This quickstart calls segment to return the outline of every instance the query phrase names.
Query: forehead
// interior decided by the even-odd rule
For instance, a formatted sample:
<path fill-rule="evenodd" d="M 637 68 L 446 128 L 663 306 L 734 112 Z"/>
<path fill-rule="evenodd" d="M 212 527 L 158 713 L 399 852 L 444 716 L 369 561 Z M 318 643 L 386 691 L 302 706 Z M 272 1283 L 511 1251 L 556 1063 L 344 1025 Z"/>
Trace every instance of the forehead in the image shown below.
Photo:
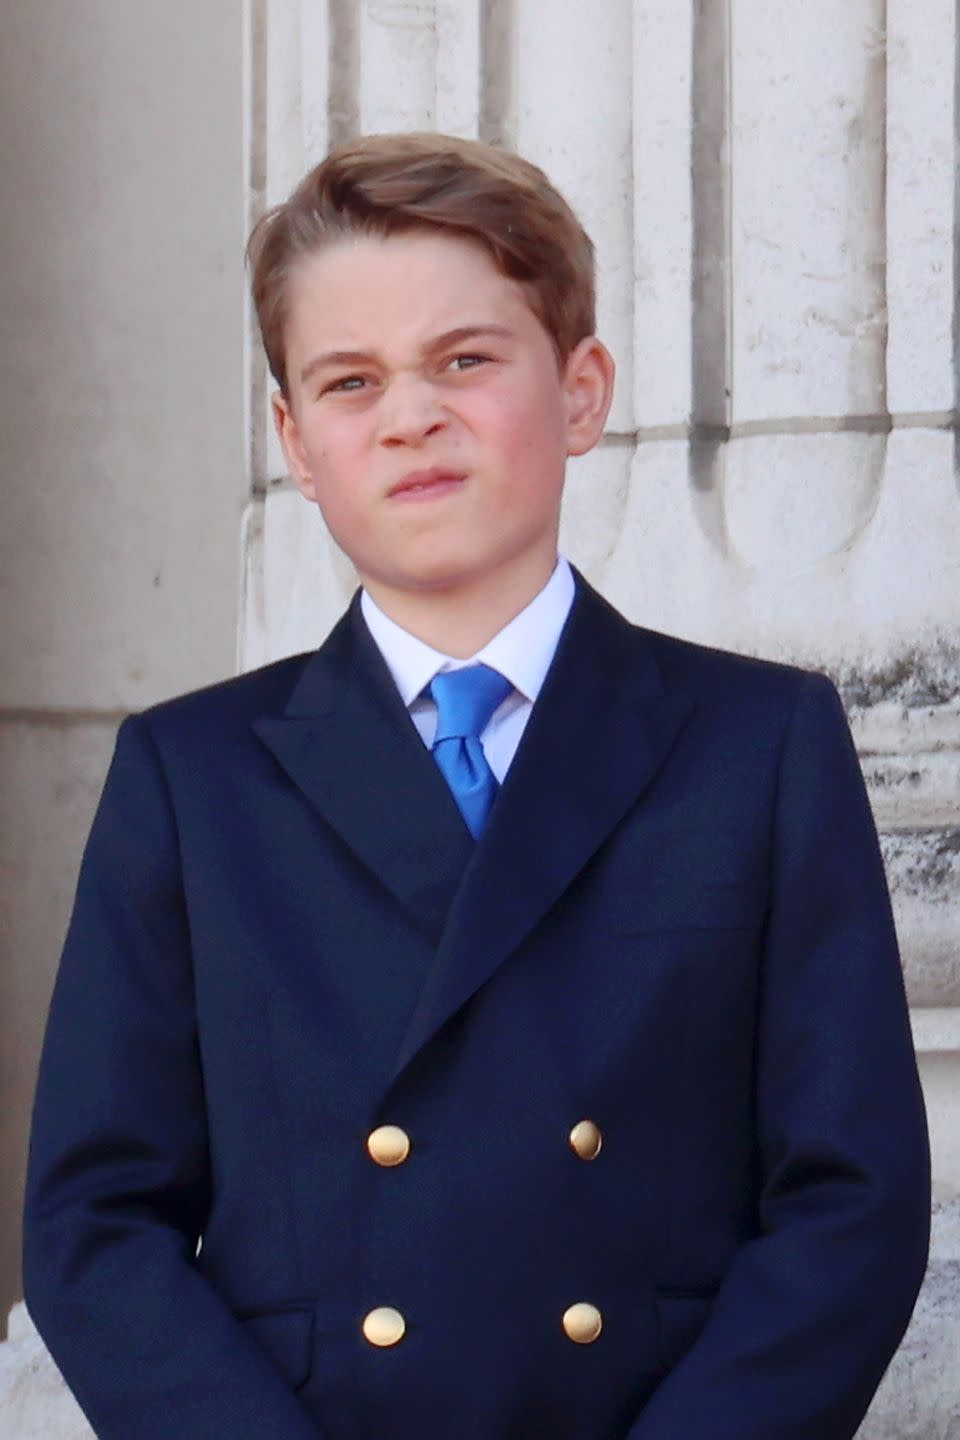
<path fill-rule="evenodd" d="M 301 353 L 322 343 L 339 348 L 369 348 L 384 344 L 413 342 L 466 325 L 503 324 L 523 336 L 531 326 L 540 328 L 521 285 L 501 273 L 484 245 L 470 239 L 425 230 L 387 237 L 348 237 L 299 262 L 290 277 L 287 299 L 286 347 Z"/>

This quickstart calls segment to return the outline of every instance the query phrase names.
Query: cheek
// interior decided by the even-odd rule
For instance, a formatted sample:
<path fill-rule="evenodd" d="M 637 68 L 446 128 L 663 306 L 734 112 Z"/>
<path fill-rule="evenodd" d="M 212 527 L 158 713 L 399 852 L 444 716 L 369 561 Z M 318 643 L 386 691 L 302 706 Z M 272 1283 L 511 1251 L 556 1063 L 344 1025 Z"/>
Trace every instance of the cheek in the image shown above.
<path fill-rule="evenodd" d="M 328 423 L 321 427 L 317 426 L 307 437 L 307 458 L 318 486 L 321 490 L 356 489 L 355 485 L 349 486 L 348 482 L 357 475 L 361 445 L 356 426 Z"/>
<path fill-rule="evenodd" d="M 320 467 L 336 462 L 338 454 L 345 450 L 348 435 L 344 428 L 328 422 L 323 424 L 316 423 L 304 426 L 305 443 L 310 460 L 315 466 Z"/>
<path fill-rule="evenodd" d="M 306 458 L 313 478 L 315 498 L 327 523 L 334 533 L 345 528 L 355 528 L 361 515 L 364 492 L 363 486 L 358 482 L 362 475 L 358 459 L 358 447 L 350 427 L 327 426 L 306 436 Z"/>
<path fill-rule="evenodd" d="M 483 435 L 489 446 L 508 469 L 524 471 L 532 464 L 556 463 L 558 456 L 562 462 L 565 451 L 562 411 L 554 395 L 519 385 L 484 397 L 474 418 L 477 432 Z"/>

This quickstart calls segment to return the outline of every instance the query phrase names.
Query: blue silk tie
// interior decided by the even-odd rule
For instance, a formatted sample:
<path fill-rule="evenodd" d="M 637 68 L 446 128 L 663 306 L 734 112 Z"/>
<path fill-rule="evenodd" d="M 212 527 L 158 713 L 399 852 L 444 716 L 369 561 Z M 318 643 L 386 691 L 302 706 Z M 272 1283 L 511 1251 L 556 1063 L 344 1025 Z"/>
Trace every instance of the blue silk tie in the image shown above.
<path fill-rule="evenodd" d="M 498 672 L 484 665 L 473 665 L 455 670 L 437 673 L 428 689 L 437 706 L 437 730 L 432 752 L 471 834 L 477 839 L 482 833 L 498 786 L 480 743 L 480 736 L 495 711 L 513 689 L 512 684 Z"/>

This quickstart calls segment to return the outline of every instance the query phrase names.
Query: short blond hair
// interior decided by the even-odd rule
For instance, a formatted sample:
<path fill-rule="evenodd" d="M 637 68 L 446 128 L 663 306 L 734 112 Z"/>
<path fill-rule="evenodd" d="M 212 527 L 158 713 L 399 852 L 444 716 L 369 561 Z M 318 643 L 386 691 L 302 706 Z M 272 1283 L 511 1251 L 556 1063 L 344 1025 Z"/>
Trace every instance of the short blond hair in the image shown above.
<path fill-rule="evenodd" d="M 287 201 L 271 209 L 255 226 L 248 244 L 253 299 L 271 372 L 282 392 L 287 395 L 285 335 L 290 274 L 299 262 L 343 237 L 361 234 L 383 237 L 421 229 L 445 232 L 477 240 L 488 250 L 500 272 L 524 286 L 531 308 L 550 336 L 560 365 L 579 341 L 595 331 L 594 245 L 568 203 L 536 165 L 514 154 L 477 141 L 432 133 L 372 135 L 356 139 L 333 151 L 302 180 Z"/>

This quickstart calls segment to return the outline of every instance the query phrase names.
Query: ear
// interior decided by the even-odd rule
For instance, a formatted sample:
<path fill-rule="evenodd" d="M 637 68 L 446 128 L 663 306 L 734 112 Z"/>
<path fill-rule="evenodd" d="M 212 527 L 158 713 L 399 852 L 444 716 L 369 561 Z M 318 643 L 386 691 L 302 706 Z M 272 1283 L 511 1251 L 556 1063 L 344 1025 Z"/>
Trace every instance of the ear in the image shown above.
<path fill-rule="evenodd" d="M 595 446 L 600 439 L 613 397 L 615 362 L 606 347 L 594 336 L 587 336 L 571 352 L 564 367 L 563 380 L 566 408 L 567 453 L 574 456 L 585 454 Z"/>
<path fill-rule="evenodd" d="M 291 404 L 281 391 L 277 391 L 270 397 L 275 426 L 290 473 L 302 494 L 310 501 L 317 502 L 315 482 L 303 446 L 298 425 Z"/>

